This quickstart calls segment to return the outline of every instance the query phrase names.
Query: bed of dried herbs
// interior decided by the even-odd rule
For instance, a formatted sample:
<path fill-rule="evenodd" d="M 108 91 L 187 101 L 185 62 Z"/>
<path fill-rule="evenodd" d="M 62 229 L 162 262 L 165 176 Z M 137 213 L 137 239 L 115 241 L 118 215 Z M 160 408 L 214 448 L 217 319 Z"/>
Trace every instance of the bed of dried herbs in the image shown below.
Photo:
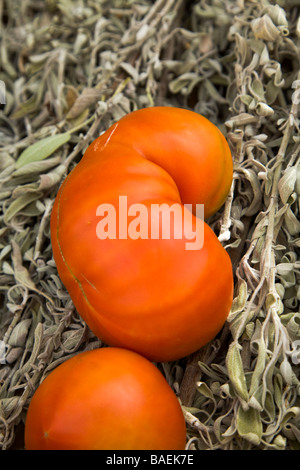
<path fill-rule="evenodd" d="M 300 7 L 298 1 L 218 0 L 111 0 L 57 0 L 37 1 L 0 0 L 0 78 L 6 84 L 6 105 L 0 113 L 0 277 L 1 303 L 0 440 L 2 449 L 22 448 L 22 428 L 32 394 L 45 375 L 64 360 L 81 350 L 101 347 L 101 343 L 79 318 L 58 276 L 52 256 L 49 234 L 49 218 L 53 201 L 61 181 L 79 160 L 88 144 L 116 120 L 133 109 L 156 105 L 180 106 L 195 110 L 215 122 L 228 137 L 234 160 L 234 179 L 231 192 L 222 210 L 209 221 L 231 256 L 235 275 L 235 297 L 228 321 L 217 339 L 197 353 L 176 363 L 158 364 L 181 401 L 188 425 L 187 449 L 300 449 L 299 353 L 300 325 L 299 198 L 300 192 L 298 104 L 300 100 Z"/>

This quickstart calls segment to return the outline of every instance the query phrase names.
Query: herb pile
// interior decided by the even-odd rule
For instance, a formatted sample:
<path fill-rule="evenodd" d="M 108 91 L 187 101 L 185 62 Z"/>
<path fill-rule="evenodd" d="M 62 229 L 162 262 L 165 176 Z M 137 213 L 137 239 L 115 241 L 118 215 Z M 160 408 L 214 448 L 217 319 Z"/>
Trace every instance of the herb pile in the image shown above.
<path fill-rule="evenodd" d="M 87 146 L 115 121 L 132 110 L 155 105 L 177 106 L 195 110 L 219 126 L 229 140 L 234 160 L 234 179 L 231 192 L 224 206 L 209 222 L 232 257 L 235 276 L 235 299 L 226 325 L 218 337 L 196 354 L 175 363 L 157 364 L 181 400 L 188 426 L 187 449 L 300 449 L 300 311 L 299 211 L 300 189 L 300 134 L 298 112 L 300 97 L 300 8 L 297 1 L 219 0 L 126 0 L 76 0 L 18 1 L 0 0 L 0 78 L 6 87 L 6 104 L 0 112 L 0 309 L 0 443 L 2 450 L 22 446 L 22 427 L 31 397 L 43 377 L 60 363 L 80 351 L 100 347 L 101 343 L 82 322 L 57 274 L 50 243 L 49 221 L 52 205 L 60 183 L 79 160 Z"/>

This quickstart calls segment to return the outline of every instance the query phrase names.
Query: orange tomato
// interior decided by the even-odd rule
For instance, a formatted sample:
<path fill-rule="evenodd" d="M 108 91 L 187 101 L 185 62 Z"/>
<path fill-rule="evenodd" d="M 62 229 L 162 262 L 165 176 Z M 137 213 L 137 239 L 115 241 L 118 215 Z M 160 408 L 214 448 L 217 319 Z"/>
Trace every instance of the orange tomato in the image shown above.
<path fill-rule="evenodd" d="M 184 450 L 186 441 L 186 429 L 182 410 L 175 394 L 161 373 L 151 362 L 139 355 L 130 351 L 117 348 L 104 348 L 78 354 L 60 365 L 46 377 L 34 394 L 29 407 L 25 425 L 25 449 L 30 450 Z"/>
<path fill-rule="evenodd" d="M 96 335 L 109 345 L 131 349 L 154 361 L 169 361 L 188 355 L 201 347 L 215 337 L 225 322 L 231 306 L 233 293 L 233 278 L 230 258 L 209 226 L 195 215 L 196 204 L 204 204 L 205 217 L 214 213 L 223 203 L 229 191 L 232 178 L 232 159 L 227 142 L 217 127 L 203 117 L 191 111 L 168 107 L 153 107 L 130 113 L 115 124 L 89 146 L 82 159 L 62 184 L 55 201 L 51 218 L 51 233 L 53 252 L 59 274 L 70 294 L 79 313 Z M 111 207 L 115 209 L 115 225 L 107 223 L 107 234 L 115 233 L 116 237 L 98 233 L 108 219 L 99 216 Z M 153 218 L 151 212 L 155 204 L 161 207 L 159 237 L 152 237 Z M 187 244 L 193 236 L 205 240 L 201 249 L 187 249 Z M 161 225 L 169 215 L 169 237 L 162 236 Z M 125 197 L 128 210 L 125 220 L 119 196 Z M 139 226 L 140 236 L 128 236 L 129 228 Z M 171 209 L 174 205 L 181 208 L 179 219 L 172 215 Z M 184 204 L 192 204 L 194 214 L 184 210 Z M 189 227 L 183 234 L 182 226 L 188 227 L 187 220 L 191 220 Z M 124 234 L 124 223 L 128 231 Z"/>

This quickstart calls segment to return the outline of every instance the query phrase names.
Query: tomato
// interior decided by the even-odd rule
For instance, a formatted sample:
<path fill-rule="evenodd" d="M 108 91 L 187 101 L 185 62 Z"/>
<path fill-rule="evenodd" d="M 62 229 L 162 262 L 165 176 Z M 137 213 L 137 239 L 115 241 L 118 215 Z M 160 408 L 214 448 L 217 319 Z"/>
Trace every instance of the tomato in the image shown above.
<path fill-rule="evenodd" d="M 51 233 L 53 252 L 59 274 L 70 294 L 77 310 L 93 332 L 108 345 L 126 348 L 137 352 L 154 361 L 168 361 L 189 355 L 214 338 L 223 326 L 231 307 L 233 292 L 233 276 L 230 258 L 212 230 L 197 214 L 197 204 L 204 204 L 205 218 L 215 212 L 224 202 L 232 180 L 232 159 L 227 142 L 219 130 L 205 118 L 191 111 L 168 107 L 154 107 L 132 112 L 116 123 L 89 146 L 81 160 L 64 181 L 57 194 L 51 217 Z M 158 232 L 153 236 L 154 219 L 151 211 L 154 207 L 162 209 L 157 218 Z M 162 231 L 163 221 L 169 217 L 169 235 Z M 198 241 L 193 248 L 187 248 L 193 235 Z M 179 218 L 170 210 L 174 207 L 179 210 Z M 192 204 L 193 214 L 184 207 L 188 204 Z"/>
<path fill-rule="evenodd" d="M 25 449 L 30 450 L 184 450 L 186 441 L 186 430 L 184 417 L 177 397 L 159 370 L 145 358 L 131 351 L 108 347 L 80 353 L 60 365 L 48 375 L 37 389 L 30 403 L 25 424 Z"/>

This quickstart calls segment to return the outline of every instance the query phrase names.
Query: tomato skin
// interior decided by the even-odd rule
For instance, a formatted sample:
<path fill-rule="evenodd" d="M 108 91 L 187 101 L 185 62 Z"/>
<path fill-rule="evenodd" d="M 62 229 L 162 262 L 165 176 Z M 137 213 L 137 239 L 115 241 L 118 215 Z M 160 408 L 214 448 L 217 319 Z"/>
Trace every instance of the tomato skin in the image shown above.
<path fill-rule="evenodd" d="M 186 441 L 186 428 L 182 410 L 175 394 L 159 370 L 151 362 L 137 354 L 123 349 L 108 347 L 80 353 L 60 365 L 46 377 L 34 394 L 28 410 L 25 426 L 25 450 L 184 450 Z"/>
<path fill-rule="evenodd" d="M 117 208 L 119 195 L 127 195 L 128 205 L 142 203 L 150 207 L 152 203 L 204 204 L 206 215 L 217 210 L 229 191 L 232 175 L 232 159 L 225 139 L 216 127 L 204 118 L 190 111 L 180 109 L 158 107 L 136 111 L 122 118 L 89 146 L 80 162 L 68 176 L 58 192 L 51 215 L 51 233 L 53 252 L 59 274 L 70 294 L 79 313 L 96 335 L 109 345 L 133 350 L 154 361 L 174 360 L 194 352 L 215 337 L 222 327 L 230 310 L 233 294 L 233 278 L 230 258 L 213 232 L 205 222 L 200 224 L 204 234 L 204 247 L 198 251 L 186 250 L 186 238 L 178 239 L 111 239 L 99 240 L 96 233 L 98 221 L 96 210 L 100 204 L 109 203 Z"/>
<path fill-rule="evenodd" d="M 149 160 L 163 168 L 174 180 L 179 190 L 182 203 L 195 203 L 204 204 L 205 214 L 205 219 L 214 214 L 223 204 L 230 189 L 233 173 L 233 166 L 231 153 L 226 139 L 216 126 L 203 116 L 189 110 L 167 106 L 146 108 L 128 114 L 116 123 L 101 136 L 94 141 L 86 153 L 86 158 L 92 158 L 91 154 L 97 153 L 97 148 L 109 139 L 108 145 L 119 143 L 123 146 L 127 145 L 137 150 Z"/>

